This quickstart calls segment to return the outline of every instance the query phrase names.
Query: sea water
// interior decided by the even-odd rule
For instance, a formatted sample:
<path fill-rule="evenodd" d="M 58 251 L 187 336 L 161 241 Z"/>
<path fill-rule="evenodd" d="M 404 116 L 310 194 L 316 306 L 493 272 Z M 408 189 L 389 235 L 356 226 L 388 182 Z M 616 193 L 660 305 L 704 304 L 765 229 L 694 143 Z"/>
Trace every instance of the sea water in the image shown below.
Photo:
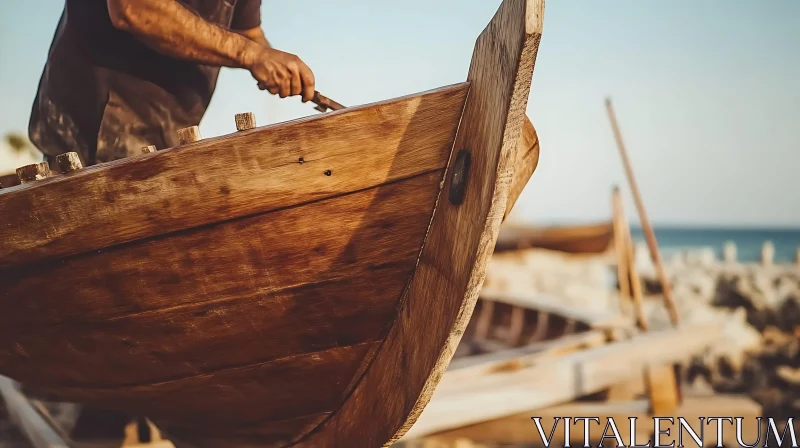
<path fill-rule="evenodd" d="M 765 241 L 771 241 L 775 249 L 774 263 L 787 263 L 794 262 L 800 243 L 800 229 L 730 228 L 689 228 L 656 226 L 654 230 L 660 251 L 666 260 L 677 252 L 688 251 L 703 248 L 712 248 L 718 260 L 722 258 L 723 245 L 729 241 L 735 243 L 737 248 L 737 260 L 741 262 L 756 262 L 760 260 L 762 247 Z M 644 237 L 640 228 L 632 227 L 632 237 L 637 242 L 645 242 Z"/>

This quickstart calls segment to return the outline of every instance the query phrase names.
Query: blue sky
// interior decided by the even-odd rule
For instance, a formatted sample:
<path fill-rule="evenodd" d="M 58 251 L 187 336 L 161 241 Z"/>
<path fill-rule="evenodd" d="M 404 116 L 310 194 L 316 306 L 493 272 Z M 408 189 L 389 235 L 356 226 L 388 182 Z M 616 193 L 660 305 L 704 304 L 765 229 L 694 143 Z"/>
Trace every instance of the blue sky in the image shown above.
<path fill-rule="evenodd" d="M 800 132 L 794 130 L 800 122 L 800 26 L 800 1 L 691 0 L 550 0 L 546 6 L 544 35 L 539 52 L 528 111 L 542 142 L 541 164 L 518 203 L 518 218 L 536 222 L 604 220 L 610 215 L 610 189 L 615 182 L 627 188 L 602 101 L 611 95 L 651 219 L 656 222 L 696 225 L 767 225 L 800 227 L 800 201 L 797 197 L 800 162 Z M 265 0 L 262 13 L 265 32 L 275 46 L 301 56 L 315 72 L 319 91 L 346 105 L 364 104 L 462 81 L 466 75 L 474 41 L 499 5 L 499 0 L 408 0 L 404 2 L 360 1 Z M 0 133 L 26 129 L 30 106 L 57 20 L 63 7 L 63 0 L 4 0 L 0 12 Z M 297 99 L 279 99 L 257 90 L 249 73 L 224 69 L 212 104 L 200 128 L 205 137 L 233 132 L 235 112 L 255 111 L 260 125 L 317 113 Z M 633 203 L 628 199 L 628 213 L 633 215 Z"/>

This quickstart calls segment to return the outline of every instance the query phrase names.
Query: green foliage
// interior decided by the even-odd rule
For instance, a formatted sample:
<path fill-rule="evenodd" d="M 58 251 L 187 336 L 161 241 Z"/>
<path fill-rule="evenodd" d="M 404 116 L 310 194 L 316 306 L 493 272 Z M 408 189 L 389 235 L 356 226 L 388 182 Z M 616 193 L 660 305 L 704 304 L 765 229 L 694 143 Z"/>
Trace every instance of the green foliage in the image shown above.
<path fill-rule="evenodd" d="M 30 149 L 31 144 L 26 137 L 19 133 L 12 132 L 6 134 L 5 139 L 8 144 L 15 152 L 20 153 Z"/>

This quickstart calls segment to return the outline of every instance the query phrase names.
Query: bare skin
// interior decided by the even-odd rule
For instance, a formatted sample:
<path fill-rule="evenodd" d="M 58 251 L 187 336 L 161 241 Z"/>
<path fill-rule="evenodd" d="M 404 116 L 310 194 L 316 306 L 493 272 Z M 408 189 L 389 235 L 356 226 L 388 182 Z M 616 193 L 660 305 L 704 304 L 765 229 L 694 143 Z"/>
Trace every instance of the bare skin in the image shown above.
<path fill-rule="evenodd" d="M 206 65 L 247 69 L 258 82 L 259 87 L 283 98 L 300 95 L 303 102 L 310 101 L 314 96 L 315 82 L 313 73 L 299 57 L 272 48 L 260 27 L 238 32 L 229 31 L 206 21 L 174 0 L 106 0 L 112 23 L 116 28 L 130 33 L 156 51 L 169 56 Z"/>

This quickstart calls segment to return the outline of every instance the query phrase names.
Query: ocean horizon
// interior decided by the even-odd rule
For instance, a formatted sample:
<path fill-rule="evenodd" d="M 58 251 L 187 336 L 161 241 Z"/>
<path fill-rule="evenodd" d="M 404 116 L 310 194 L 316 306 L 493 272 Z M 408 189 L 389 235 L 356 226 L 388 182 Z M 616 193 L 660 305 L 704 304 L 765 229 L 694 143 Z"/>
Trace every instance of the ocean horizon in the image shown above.
<path fill-rule="evenodd" d="M 800 228 L 740 227 L 702 227 L 667 225 L 655 225 L 654 229 L 658 245 L 666 258 L 680 251 L 704 248 L 711 248 L 718 259 L 722 258 L 723 247 L 729 241 L 735 243 L 737 247 L 737 260 L 743 262 L 756 262 L 760 260 L 763 244 L 767 241 L 771 241 L 775 249 L 774 263 L 790 263 L 795 261 L 798 248 L 800 248 Z M 631 225 L 631 231 L 634 241 L 644 243 L 645 239 L 640 227 Z"/>

